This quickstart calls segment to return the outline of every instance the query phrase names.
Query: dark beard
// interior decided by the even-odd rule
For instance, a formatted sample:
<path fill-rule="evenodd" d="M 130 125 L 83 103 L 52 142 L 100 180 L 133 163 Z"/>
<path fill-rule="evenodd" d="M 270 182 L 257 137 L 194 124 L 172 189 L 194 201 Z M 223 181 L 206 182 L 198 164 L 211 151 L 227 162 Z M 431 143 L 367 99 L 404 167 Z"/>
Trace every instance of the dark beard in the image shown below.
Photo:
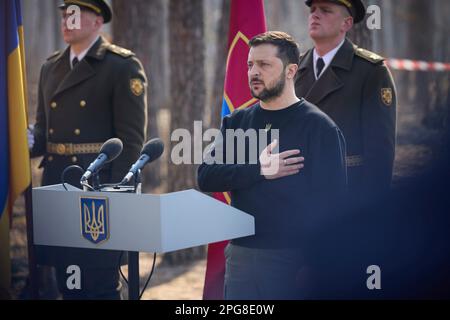
<path fill-rule="evenodd" d="M 264 102 L 267 102 L 274 99 L 280 97 L 285 87 L 286 81 L 284 77 L 284 73 L 282 73 L 282 74 L 277 82 L 274 87 L 268 89 L 264 88 L 259 95 L 254 92 L 251 88 L 251 93 L 253 97 L 260 100 Z"/>

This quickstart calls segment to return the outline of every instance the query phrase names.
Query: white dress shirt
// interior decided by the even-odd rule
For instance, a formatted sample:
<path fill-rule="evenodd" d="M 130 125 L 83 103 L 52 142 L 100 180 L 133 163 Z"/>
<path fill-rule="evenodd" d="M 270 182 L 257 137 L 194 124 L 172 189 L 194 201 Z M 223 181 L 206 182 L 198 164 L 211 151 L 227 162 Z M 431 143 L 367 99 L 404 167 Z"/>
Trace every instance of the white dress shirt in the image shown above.
<path fill-rule="evenodd" d="M 97 41 L 98 40 L 100 36 L 98 36 L 86 49 L 79 54 L 77 56 L 73 51 L 71 47 L 70 54 L 70 66 L 72 70 L 73 68 L 73 67 L 72 63 L 74 58 L 76 57 L 78 58 L 78 62 L 82 62 L 80 61 L 85 57 L 88 52 Z"/>
<path fill-rule="evenodd" d="M 317 61 L 320 57 L 316 50 L 317 49 L 314 49 L 313 54 L 313 61 L 314 73 L 317 81 L 319 79 L 321 75 L 325 72 L 328 67 L 338 51 L 341 48 L 345 41 L 345 37 L 344 39 L 337 47 L 330 51 L 322 57 L 322 58 L 324 62 L 324 66 L 320 75 L 318 77 L 317 74 Z"/>

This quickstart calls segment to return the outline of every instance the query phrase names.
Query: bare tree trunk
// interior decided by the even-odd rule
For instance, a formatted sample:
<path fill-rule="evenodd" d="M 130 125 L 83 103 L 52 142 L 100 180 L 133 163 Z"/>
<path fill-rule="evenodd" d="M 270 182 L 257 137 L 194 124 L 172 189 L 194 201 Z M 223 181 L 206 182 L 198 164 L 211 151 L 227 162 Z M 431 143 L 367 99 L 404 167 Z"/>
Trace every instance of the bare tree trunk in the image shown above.
<path fill-rule="evenodd" d="M 212 101 L 211 120 L 210 127 L 216 128 L 220 128 L 221 124 L 221 108 L 223 100 L 224 86 L 224 82 L 226 71 L 226 65 L 228 50 L 227 43 L 228 45 L 228 37 L 230 14 L 230 10 L 231 0 L 223 0 L 222 5 L 221 16 L 217 32 L 217 39 L 215 63 L 214 86 L 212 92 L 212 97 L 210 101 Z"/>
<path fill-rule="evenodd" d="M 169 19 L 170 23 L 169 32 L 170 38 L 170 63 L 172 70 L 170 78 L 172 91 L 172 102 L 170 107 L 171 115 L 171 132 L 180 128 L 188 129 L 192 134 L 193 128 L 193 122 L 196 120 L 202 120 L 205 101 L 205 82 L 204 55 L 203 4 L 202 0 L 194 0 L 190 1 L 180 0 L 171 0 L 169 6 Z M 194 166 L 190 165 L 174 165 L 172 164 L 169 171 L 169 191 L 177 191 L 194 187 L 196 183 Z"/>
<path fill-rule="evenodd" d="M 281 12 L 283 8 L 283 3 L 286 1 L 280 1 L 264 0 L 265 10 L 267 14 L 267 24 L 269 28 L 269 30 L 279 30 L 278 26 L 282 26 L 281 25 L 283 21 Z"/>
<path fill-rule="evenodd" d="M 427 145 L 431 150 L 434 160 L 438 160 L 442 153 L 447 148 L 445 136 L 448 129 L 448 117 L 450 105 L 449 95 L 450 87 L 450 76 L 448 72 L 438 72 L 430 70 L 427 71 L 404 72 L 408 74 L 408 81 L 403 84 L 408 90 L 408 107 L 414 114 L 414 125 L 410 129 L 410 136 L 414 137 L 413 143 Z M 408 42 L 403 53 L 403 58 L 433 62 L 444 62 L 450 60 L 450 44 L 448 40 L 450 29 L 448 22 L 448 15 L 450 15 L 450 7 L 446 0 L 438 0 L 428 3 L 418 0 L 403 0 L 403 4 L 407 10 L 405 14 L 409 27 L 406 37 Z"/>
<path fill-rule="evenodd" d="M 40 69 L 42 65 L 50 54 L 57 50 L 63 49 L 65 45 L 60 34 L 60 13 L 57 6 L 60 2 L 57 0 L 48 0 L 44 1 L 21 1 L 22 7 L 25 39 L 27 76 L 28 84 L 29 118 L 33 123 L 37 106 L 37 92 Z M 45 19 L 41 18 L 45 16 Z"/>
<path fill-rule="evenodd" d="M 170 78 L 172 91 L 170 109 L 171 115 L 170 132 L 179 129 L 188 129 L 193 137 L 193 125 L 195 120 L 202 120 L 205 106 L 205 68 L 204 64 L 205 56 L 203 9 L 203 0 L 169 0 L 169 28 L 170 50 L 170 63 L 172 70 Z M 170 162 L 168 182 L 170 192 L 196 187 L 196 165 L 188 164 L 176 165 Z M 165 254 L 164 261 L 171 264 L 182 263 L 204 254 L 204 247 L 196 248 Z M 194 145 L 189 141 L 192 147 Z"/>
<path fill-rule="evenodd" d="M 313 46 L 312 40 L 310 39 L 308 29 L 308 17 L 310 9 L 303 1 L 293 0 L 265 0 L 264 3 L 267 26 L 268 30 L 281 30 L 287 32 L 294 37 L 295 40 L 300 44 L 300 48 L 302 52 L 306 51 Z"/>
<path fill-rule="evenodd" d="M 373 46 L 373 40 L 372 38 L 373 32 L 367 28 L 366 22 L 366 18 L 364 20 L 357 24 L 355 24 L 348 34 L 348 38 L 358 46 L 366 49 L 371 50 Z"/>
<path fill-rule="evenodd" d="M 115 43 L 133 51 L 142 62 L 149 81 L 148 107 L 148 137 L 152 138 L 159 136 L 159 126 L 157 120 L 159 110 L 167 106 L 169 88 L 168 77 L 168 72 L 165 66 L 166 49 L 164 45 L 166 38 L 165 32 L 166 28 L 165 0 L 133 0 L 132 2 L 124 0 L 113 0 L 113 7 L 115 17 L 113 20 L 113 37 Z M 161 181 L 160 169 L 161 165 L 161 160 L 158 161 L 145 169 L 144 173 L 146 188 L 154 188 L 160 185 Z"/>

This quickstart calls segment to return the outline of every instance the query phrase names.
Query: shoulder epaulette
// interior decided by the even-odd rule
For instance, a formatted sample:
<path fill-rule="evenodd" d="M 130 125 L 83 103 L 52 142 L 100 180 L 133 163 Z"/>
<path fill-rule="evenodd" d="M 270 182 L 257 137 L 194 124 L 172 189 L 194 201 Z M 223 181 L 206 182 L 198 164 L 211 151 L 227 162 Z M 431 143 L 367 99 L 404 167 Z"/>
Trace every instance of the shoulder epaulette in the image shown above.
<path fill-rule="evenodd" d="M 55 57 L 59 55 L 60 53 L 60 51 L 56 51 L 50 55 L 47 59 L 47 61 L 50 60 Z"/>
<path fill-rule="evenodd" d="M 131 51 L 129 50 L 118 46 L 113 44 L 109 44 L 107 47 L 108 50 L 112 52 L 125 58 L 136 55 Z"/>
<path fill-rule="evenodd" d="M 372 63 L 377 64 L 384 61 L 386 59 L 385 58 L 377 54 L 365 49 L 361 48 L 355 46 L 355 54 L 360 57 Z"/>

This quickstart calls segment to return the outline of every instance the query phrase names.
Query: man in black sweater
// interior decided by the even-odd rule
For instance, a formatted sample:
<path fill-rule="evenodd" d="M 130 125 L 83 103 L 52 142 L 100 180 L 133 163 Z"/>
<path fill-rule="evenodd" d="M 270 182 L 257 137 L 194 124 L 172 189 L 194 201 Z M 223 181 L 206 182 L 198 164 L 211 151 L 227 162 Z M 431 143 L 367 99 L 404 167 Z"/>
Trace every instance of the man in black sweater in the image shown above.
<path fill-rule="evenodd" d="M 298 279 L 302 268 L 307 265 L 306 249 L 309 245 L 308 240 L 317 228 L 333 220 L 333 213 L 330 209 L 346 189 L 345 143 L 342 133 L 332 120 L 313 105 L 295 95 L 295 79 L 297 75 L 299 55 L 298 44 L 288 35 L 282 32 L 269 32 L 257 36 L 250 41 L 250 51 L 248 59 L 248 75 L 251 92 L 260 102 L 244 110 L 239 110 L 224 118 L 222 128 L 223 141 L 215 143 L 208 158 L 199 168 L 198 181 L 200 189 L 206 192 L 218 192 L 231 191 L 232 206 L 255 216 L 255 236 L 233 240 L 226 249 L 225 299 L 290 299 L 307 297 L 307 286 Z M 247 137 L 244 144 L 237 144 L 239 132 L 247 132 Z M 255 131 L 256 140 L 251 138 L 251 131 Z M 265 149 L 257 151 L 255 144 Z M 256 134 L 264 131 L 267 135 Z"/>

